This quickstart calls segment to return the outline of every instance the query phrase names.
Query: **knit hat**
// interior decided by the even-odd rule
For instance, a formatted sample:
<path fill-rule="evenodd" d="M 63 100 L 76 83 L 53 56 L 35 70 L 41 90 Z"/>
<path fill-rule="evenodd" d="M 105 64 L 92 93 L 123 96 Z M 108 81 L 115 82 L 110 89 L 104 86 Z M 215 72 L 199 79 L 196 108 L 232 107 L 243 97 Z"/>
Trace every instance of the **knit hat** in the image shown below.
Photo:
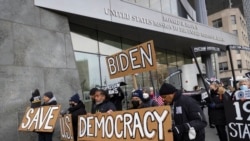
<path fill-rule="evenodd" d="M 53 98 L 53 93 L 51 92 L 47 92 L 43 95 L 45 96 L 49 98 L 49 99 Z"/>
<path fill-rule="evenodd" d="M 95 93 L 98 89 L 99 88 L 92 88 L 90 91 L 89 95 L 94 95 Z"/>
<path fill-rule="evenodd" d="M 132 96 L 130 97 L 139 97 L 142 101 L 143 97 L 143 91 L 141 90 L 134 90 L 136 91 L 132 92 Z"/>
<path fill-rule="evenodd" d="M 72 102 L 78 103 L 80 100 L 79 94 L 77 93 L 71 97 L 69 101 L 74 101 Z"/>
<path fill-rule="evenodd" d="M 175 93 L 177 90 L 173 85 L 166 83 L 164 83 L 161 87 L 159 91 L 159 94 L 162 95 L 166 95 Z"/>

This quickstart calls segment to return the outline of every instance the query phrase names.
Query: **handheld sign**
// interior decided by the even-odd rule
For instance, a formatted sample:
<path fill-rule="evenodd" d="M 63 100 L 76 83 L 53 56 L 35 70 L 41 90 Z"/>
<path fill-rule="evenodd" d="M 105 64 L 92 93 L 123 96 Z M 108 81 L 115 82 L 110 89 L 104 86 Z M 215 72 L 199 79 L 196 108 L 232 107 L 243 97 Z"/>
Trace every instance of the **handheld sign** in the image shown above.
<path fill-rule="evenodd" d="M 225 108 L 226 117 L 228 129 L 229 140 L 232 141 L 249 141 L 250 139 L 250 101 L 233 101 L 229 100 L 224 102 Z"/>
<path fill-rule="evenodd" d="M 97 115 L 87 116 L 78 116 L 78 141 L 90 140 L 97 141 L 101 140 L 105 141 L 116 140 L 140 140 L 163 141 L 173 141 L 173 137 L 172 132 L 167 131 L 172 128 L 171 113 L 170 106 L 161 106 L 159 107 L 147 108 L 115 112 L 111 114 L 101 113 Z"/>
<path fill-rule="evenodd" d="M 60 126 L 61 140 L 64 141 L 74 141 L 73 129 L 72 122 L 71 114 L 67 114 L 63 116 L 60 116 L 59 120 L 60 122 Z"/>
<path fill-rule="evenodd" d="M 236 100 L 247 99 L 249 100 L 250 98 L 250 89 L 246 90 L 237 90 L 234 95 Z"/>
<path fill-rule="evenodd" d="M 29 107 L 27 108 L 21 124 L 20 125 L 18 130 L 21 131 L 29 131 L 34 132 L 32 131 L 43 132 L 53 132 L 60 110 L 61 106 L 59 105 L 55 105 L 51 106 L 44 106 L 37 108 L 31 108 Z"/>
<path fill-rule="evenodd" d="M 147 71 L 154 70 L 157 68 L 155 51 L 154 48 L 154 44 L 152 40 L 147 42 L 146 42 L 118 53 L 110 56 L 106 57 L 106 61 L 109 73 L 111 79 L 114 78 L 120 77 L 132 74 L 139 73 Z"/>

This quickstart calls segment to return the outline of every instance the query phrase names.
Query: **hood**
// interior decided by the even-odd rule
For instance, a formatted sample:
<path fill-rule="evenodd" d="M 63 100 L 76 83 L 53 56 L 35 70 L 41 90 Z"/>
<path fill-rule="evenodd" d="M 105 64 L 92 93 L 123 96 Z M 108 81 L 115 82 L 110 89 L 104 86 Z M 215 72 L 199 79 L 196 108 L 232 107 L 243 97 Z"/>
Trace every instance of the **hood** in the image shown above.
<path fill-rule="evenodd" d="M 56 101 L 56 97 L 54 95 L 49 101 L 48 103 L 50 103 L 54 101 Z"/>

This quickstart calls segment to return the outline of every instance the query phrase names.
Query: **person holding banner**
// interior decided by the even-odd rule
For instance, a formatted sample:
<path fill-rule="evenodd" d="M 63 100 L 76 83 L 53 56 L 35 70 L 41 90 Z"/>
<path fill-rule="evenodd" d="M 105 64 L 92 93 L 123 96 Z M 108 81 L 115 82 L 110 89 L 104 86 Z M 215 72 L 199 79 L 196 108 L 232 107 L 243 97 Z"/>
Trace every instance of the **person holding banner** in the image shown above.
<path fill-rule="evenodd" d="M 85 105 L 83 103 L 80 99 L 80 97 L 78 93 L 77 93 L 71 97 L 69 101 L 70 107 L 68 110 L 69 112 L 69 114 L 71 114 L 72 119 L 73 133 L 74 137 L 74 141 L 77 141 L 77 137 L 78 121 L 78 116 L 81 115 L 86 115 Z"/>
<path fill-rule="evenodd" d="M 133 90 L 131 97 L 131 101 L 132 107 L 129 109 L 138 109 L 142 108 L 143 92 L 142 90 L 135 90 L 134 92 Z"/>
<path fill-rule="evenodd" d="M 95 91 L 95 105 L 93 109 L 93 111 L 94 113 L 92 114 L 100 113 L 98 112 L 103 113 L 110 113 L 114 111 L 116 111 L 115 105 L 111 102 L 110 103 L 109 96 L 106 91 L 102 90 L 103 89 L 99 89 Z"/>
<path fill-rule="evenodd" d="M 188 96 L 182 95 L 182 92 L 170 84 L 166 83 L 164 83 L 161 87 L 159 91 L 161 96 L 163 99 L 165 105 L 171 105 L 172 109 L 172 128 L 167 132 L 173 132 L 174 137 L 174 141 L 190 141 L 188 140 L 197 141 L 205 141 L 205 128 L 207 124 L 204 114 L 199 105 L 194 99 Z"/>
<path fill-rule="evenodd" d="M 44 106 L 57 105 L 57 102 L 55 97 L 52 92 L 46 92 L 43 97 L 43 99 L 44 103 L 40 106 Z M 38 135 L 39 141 L 52 141 L 53 133 L 55 132 L 38 132 Z"/>

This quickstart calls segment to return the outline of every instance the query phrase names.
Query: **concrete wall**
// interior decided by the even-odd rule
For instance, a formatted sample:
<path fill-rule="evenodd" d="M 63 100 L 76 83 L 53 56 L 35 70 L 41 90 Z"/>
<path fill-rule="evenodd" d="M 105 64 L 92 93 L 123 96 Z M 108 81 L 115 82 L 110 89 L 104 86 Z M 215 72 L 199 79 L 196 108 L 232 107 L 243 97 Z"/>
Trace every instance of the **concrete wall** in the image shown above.
<path fill-rule="evenodd" d="M 42 94 L 47 91 L 52 91 L 63 108 L 68 107 L 68 99 L 75 92 L 80 90 L 79 79 L 78 72 L 76 68 L 75 61 L 68 22 L 67 18 L 46 10 L 36 7 L 33 0 L 0 0 L 0 140 L 11 141 L 33 141 L 37 139 L 36 133 L 22 133 L 17 131 L 19 125 L 26 107 L 30 105 L 29 100 L 31 96 L 31 91 L 38 88 Z M 54 141 L 60 140 L 59 139 L 58 127 L 54 137 Z"/>

